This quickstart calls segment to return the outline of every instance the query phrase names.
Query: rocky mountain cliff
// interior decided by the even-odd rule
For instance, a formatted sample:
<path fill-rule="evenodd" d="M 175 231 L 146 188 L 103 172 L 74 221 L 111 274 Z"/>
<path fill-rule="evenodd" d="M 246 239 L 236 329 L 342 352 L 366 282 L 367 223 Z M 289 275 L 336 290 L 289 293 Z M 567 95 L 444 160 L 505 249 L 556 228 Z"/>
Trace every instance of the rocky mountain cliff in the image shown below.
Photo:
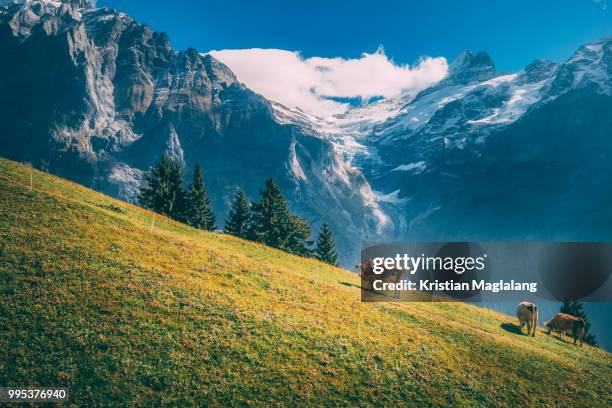
<path fill-rule="evenodd" d="M 285 191 L 295 211 L 306 217 L 316 226 L 328 219 L 335 230 L 347 264 L 356 257 L 360 237 L 375 237 L 386 228 L 388 221 L 378 206 L 366 180 L 359 171 L 345 163 L 329 142 L 293 124 L 284 124 L 276 120 L 270 103 L 238 82 L 232 71 L 209 55 L 203 55 L 194 49 L 174 51 L 165 33 L 155 32 L 123 13 L 110 9 L 98 9 L 83 1 L 29 1 L 22 4 L 7 4 L 0 9 L 0 116 L 0 153 L 129 201 L 134 200 L 144 171 L 157 161 L 164 150 L 183 161 L 188 176 L 197 161 L 202 165 L 218 216 L 221 220 L 227 212 L 231 196 L 236 186 L 244 186 L 253 200 L 267 177 L 274 177 Z"/>

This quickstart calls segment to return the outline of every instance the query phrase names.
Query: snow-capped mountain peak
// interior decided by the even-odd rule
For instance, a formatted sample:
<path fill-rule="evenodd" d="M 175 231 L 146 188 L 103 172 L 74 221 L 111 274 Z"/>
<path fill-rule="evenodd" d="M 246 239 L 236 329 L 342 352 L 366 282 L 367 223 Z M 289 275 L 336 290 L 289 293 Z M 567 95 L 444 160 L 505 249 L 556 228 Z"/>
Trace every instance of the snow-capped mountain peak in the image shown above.
<path fill-rule="evenodd" d="M 551 92 L 552 96 L 558 96 L 572 89 L 594 86 L 601 93 L 612 94 L 612 88 L 610 79 L 612 75 L 612 35 L 595 42 L 581 46 L 568 61 L 560 64 L 554 83 L 551 84 Z"/>
<path fill-rule="evenodd" d="M 495 76 L 496 72 L 494 64 L 490 56 L 485 52 L 480 52 L 475 55 L 473 55 L 469 50 L 464 51 L 455 58 L 449 67 L 449 72 L 446 80 L 458 84 L 466 84 L 470 82 L 487 80 Z"/>

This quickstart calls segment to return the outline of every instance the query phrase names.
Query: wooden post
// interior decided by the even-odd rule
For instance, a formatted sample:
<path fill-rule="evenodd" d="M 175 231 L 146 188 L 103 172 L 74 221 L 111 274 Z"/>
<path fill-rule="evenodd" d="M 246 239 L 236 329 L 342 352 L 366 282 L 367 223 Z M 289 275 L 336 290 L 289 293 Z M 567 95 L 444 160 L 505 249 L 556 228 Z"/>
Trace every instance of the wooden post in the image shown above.
<path fill-rule="evenodd" d="M 154 225 L 155 217 L 156 213 L 153 213 L 152 222 L 151 221 L 150 231 L 152 234 Z"/>
<path fill-rule="evenodd" d="M 33 190 L 33 172 L 31 168 L 30 173 L 30 190 Z"/>

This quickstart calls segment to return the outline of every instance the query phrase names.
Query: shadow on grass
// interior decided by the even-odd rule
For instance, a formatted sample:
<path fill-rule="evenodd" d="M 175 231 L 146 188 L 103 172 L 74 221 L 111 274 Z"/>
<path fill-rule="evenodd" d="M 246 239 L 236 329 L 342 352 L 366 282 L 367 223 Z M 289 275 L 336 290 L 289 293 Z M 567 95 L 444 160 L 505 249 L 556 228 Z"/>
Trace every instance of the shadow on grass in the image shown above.
<path fill-rule="evenodd" d="M 543 331 L 542 333 L 547 336 L 556 340 L 564 344 L 572 344 L 573 342 L 573 338 L 571 335 L 567 335 L 562 337 L 559 333 L 554 332 L 550 334 L 546 333 L 548 332 Z"/>
<path fill-rule="evenodd" d="M 349 282 L 343 281 L 338 281 L 338 283 L 344 286 L 357 288 L 365 292 L 365 297 L 369 299 L 370 301 L 370 297 L 378 298 L 382 297 L 383 298 L 388 298 L 393 300 L 394 301 L 398 301 L 399 299 L 398 297 L 392 296 L 387 295 L 379 292 L 372 289 L 363 288 L 362 286 L 354 284 Z"/>
<path fill-rule="evenodd" d="M 499 326 L 504 330 L 513 334 L 520 335 L 525 335 L 522 331 L 520 327 L 514 324 L 508 323 L 503 323 Z"/>
<path fill-rule="evenodd" d="M 566 338 L 561 336 L 557 333 L 553 333 L 549 334 L 546 330 L 538 330 L 538 334 L 543 336 L 552 338 L 562 343 L 567 344 L 572 342 L 573 339 L 570 335 Z M 519 326 L 514 324 L 508 323 L 503 323 L 499 326 L 506 331 L 513 334 L 527 336 L 527 334 L 521 330 Z"/>

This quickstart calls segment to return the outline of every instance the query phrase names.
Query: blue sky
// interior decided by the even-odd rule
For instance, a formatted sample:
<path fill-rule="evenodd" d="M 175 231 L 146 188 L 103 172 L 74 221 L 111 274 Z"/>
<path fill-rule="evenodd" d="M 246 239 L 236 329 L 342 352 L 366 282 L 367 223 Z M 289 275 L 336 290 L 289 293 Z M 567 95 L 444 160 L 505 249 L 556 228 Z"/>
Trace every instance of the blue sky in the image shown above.
<path fill-rule="evenodd" d="M 373 52 L 382 44 L 388 56 L 398 63 L 413 63 L 421 55 L 442 56 L 451 59 L 464 49 L 484 50 L 490 53 L 500 71 L 516 71 L 534 59 L 542 57 L 558 61 L 566 58 L 580 45 L 612 33 L 612 10 L 608 9 L 607 0 L 455 1 L 440 0 L 426 1 L 355 0 L 351 1 L 311 1 L 307 2 L 267 0 L 250 1 L 164 0 L 131 0 L 127 1 L 99 0 L 98 5 L 118 8 L 155 29 L 168 32 L 176 49 L 183 49 L 192 46 L 203 51 L 214 49 L 271 48 L 300 51 L 306 57 L 314 56 L 356 58 L 364 52 Z"/>

